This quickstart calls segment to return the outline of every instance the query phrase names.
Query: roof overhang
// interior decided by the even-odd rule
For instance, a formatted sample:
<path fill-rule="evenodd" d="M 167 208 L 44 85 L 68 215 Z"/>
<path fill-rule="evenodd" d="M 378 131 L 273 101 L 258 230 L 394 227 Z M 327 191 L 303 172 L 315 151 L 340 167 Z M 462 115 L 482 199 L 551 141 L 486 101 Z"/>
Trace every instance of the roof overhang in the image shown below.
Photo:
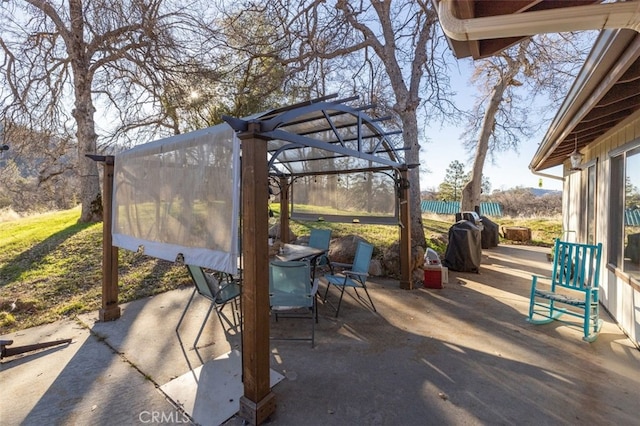
<path fill-rule="evenodd" d="M 529 166 L 531 170 L 538 171 L 563 164 L 574 149 L 580 150 L 606 134 L 628 118 L 640 113 L 640 34 L 630 30 L 606 30 L 601 32 L 590 54 L 541 143 Z"/>
<path fill-rule="evenodd" d="M 602 30 L 591 52 L 529 166 L 535 172 L 563 164 L 574 150 L 579 150 L 592 143 L 620 124 L 640 113 L 640 1 L 602 2 L 597 0 L 527 0 L 499 1 L 467 0 L 432 0 L 437 7 L 440 23 L 454 53 L 457 58 L 471 57 L 478 59 L 494 55 L 533 34 L 586 30 Z"/>
<path fill-rule="evenodd" d="M 478 59 L 492 56 L 517 43 L 528 36 L 543 33 L 589 30 L 626 28 L 638 31 L 640 27 L 640 2 L 634 1 L 599 4 L 600 0 L 515 0 L 509 1 L 495 0 L 489 1 L 467 0 L 431 0 L 436 3 L 440 23 L 454 53 L 457 58 L 471 57 Z"/>

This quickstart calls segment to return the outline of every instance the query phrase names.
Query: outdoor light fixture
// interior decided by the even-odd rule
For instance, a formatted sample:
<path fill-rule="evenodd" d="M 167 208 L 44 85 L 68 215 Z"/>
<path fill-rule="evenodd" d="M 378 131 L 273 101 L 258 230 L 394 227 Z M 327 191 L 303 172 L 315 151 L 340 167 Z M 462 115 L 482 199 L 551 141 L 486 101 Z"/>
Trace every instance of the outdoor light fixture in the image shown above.
<path fill-rule="evenodd" d="M 575 140 L 575 144 L 574 151 L 569 155 L 571 166 L 571 170 L 581 170 L 581 166 L 583 158 L 583 156 L 579 151 L 578 153 L 577 144 L 577 135 L 576 133 Z"/>

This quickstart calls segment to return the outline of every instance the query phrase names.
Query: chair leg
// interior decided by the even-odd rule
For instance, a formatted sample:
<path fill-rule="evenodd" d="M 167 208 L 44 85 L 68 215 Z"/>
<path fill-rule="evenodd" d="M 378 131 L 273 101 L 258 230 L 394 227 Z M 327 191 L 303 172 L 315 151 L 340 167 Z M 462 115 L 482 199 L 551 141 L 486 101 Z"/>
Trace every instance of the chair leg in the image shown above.
<path fill-rule="evenodd" d="M 377 311 L 365 284 L 361 283 L 361 288 L 364 289 L 366 295 L 368 299 L 371 308 L 374 312 L 378 312 Z M 353 288 L 356 296 L 361 302 L 361 303 L 365 304 L 366 302 L 365 300 L 357 290 L 357 287 L 354 286 Z"/>
<path fill-rule="evenodd" d="M 554 300 L 550 300 L 549 303 L 549 316 L 550 318 L 554 318 L 556 317 L 554 313 L 555 309 L 555 302 Z"/>
<path fill-rule="evenodd" d="M 585 306 L 584 314 L 583 335 L 584 333 L 583 340 L 590 343 L 595 341 L 597 338 L 603 323 L 603 320 L 599 318 L 599 307 L 597 303 L 593 304 L 587 303 Z"/>
<path fill-rule="evenodd" d="M 234 313 L 238 322 L 238 326 L 242 329 L 242 319 L 241 302 L 239 301 L 240 297 L 239 297 L 235 299 L 234 299 L 233 303 Z"/>
<path fill-rule="evenodd" d="M 323 302 L 324 304 L 327 300 L 328 293 L 331 286 L 332 285 L 331 282 L 327 281 L 327 286 L 325 290 L 325 293 L 323 298 Z"/>
<path fill-rule="evenodd" d="M 193 347 L 195 348 L 197 347 L 197 343 L 199 340 L 201 336 L 202 331 L 203 331 L 209 317 L 211 313 L 215 306 L 215 305 L 212 301 L 210 308 L 209 308 L 200 328 L 195 340 L 194 341 Z"/>
<path fill-rule="evenodd" d="M 226 329 L 226 325 L 230 326 L 236 327 L 237 325 L 236 323 L 235 312 L 232 311 L 232 320 L 228 320 L 230 319 L 223 313 L 223 311 L 227 304 L 226 303 L 215 307 L 216 313 L 223 329 L 223 330 L 227 330 Z"/>
<path fill-rule="evenodd" d="M 374 312 L 378 312 L 377 311 L 373 302 L 368 292 L 367 288 L 363 283 L 363 288 L 368 298 L 372 308 Z"/>
<path fill-rule="evenodd" d="M 178 332 L 179 328 L 192 301 L 197 291 L 197 290 L 195 287 L 194 290 L 191 295 L 186 306 L 185 307 L 177 325 L 175 330 Z"/>
<path fill-rule="evenodd" d="M 335 317 L 337 318 L 338 316 L 341 304 L 344 294 L 346 286 L 342 284 L 341 288 L 341 292 L 338 304 L 336 309 L 336 313 Z"/>

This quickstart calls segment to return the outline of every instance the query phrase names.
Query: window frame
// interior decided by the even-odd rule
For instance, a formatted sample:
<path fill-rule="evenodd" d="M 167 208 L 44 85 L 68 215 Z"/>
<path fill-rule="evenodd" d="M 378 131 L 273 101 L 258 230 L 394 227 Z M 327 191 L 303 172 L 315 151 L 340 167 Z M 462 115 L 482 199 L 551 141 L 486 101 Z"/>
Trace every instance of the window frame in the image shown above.
<path fill-rule="evenodd" d="M 608 242 L 609 249 L 608 250 L 607 260 L 609 265 L 635 281 L 640 281 L 640 273 L 637 267 L 631 268 L 632 263 L 625 260 L 624 253 L 627 242 L 627 236 L 625 228 L 626 194 L 626 187 L 628 172 L 628 157 L 639 156 L 636 158 L 640 159 L 640 139 L 636 139 L 614 150 L 609 153 L 610 168 L 609 172 L 610 176 L 609 201 Z M 633 186 L 640 187 L 640 182 L 632 182 Z"/>

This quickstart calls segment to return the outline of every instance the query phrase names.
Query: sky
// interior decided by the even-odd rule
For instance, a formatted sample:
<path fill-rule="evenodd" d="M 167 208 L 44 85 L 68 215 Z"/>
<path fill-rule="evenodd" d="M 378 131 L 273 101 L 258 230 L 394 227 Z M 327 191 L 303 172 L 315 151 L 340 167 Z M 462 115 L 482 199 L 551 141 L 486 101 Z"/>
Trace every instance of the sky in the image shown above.
<path fill-rule="evenodd" d="M 542 188 L 552 190 L 562 190 L 562 181 L 536 175 L 529 170 L 529 165 L 543 136 L 541 134 L 538 140 L 532 139 L 522 144 L 518 153 L 512 151 L 501 153 L 496 156 L 495 164 L 488 158 L 484 166 L 483 173 L 490 181 L 492 190 L 504 190 L 519 187 L 531 187 L 538 188 L 540 179 L 542 179 Z M 445 127 L 441 129 L 432 129 L 427 131 L 431 140 L 421 152 L 421 163 L 429 172 L 421 171 L 421 190 L 436 188 L 444 181 L 447 169 L 452 161 L 457 160 L 465 165 L 465 172 L 470 172 L 472 163 L 459 138 L 461 130 L 453 127 Z M 562 166 L 541 171 L 545 174 L 562 177 Z"/>
<path fill-rule="evenodd" d="M 484 166 L 483 174 L 488 178 L 491 184 L 491 190 L 505 190 L 517 187 L 531 187 L 538 188 L 542 178 L 542 189 L 557 190 L 562 190 L 562 181 L 533 174 L 529 169 L 529 165 L 535 153 L 547 130 L 548 125 L 542 127 L 541 131 L 531 139 L 523 140 L 517 153 L 513 151 L 500 153 L 495 156 L 495 165 L 488 156 Z M 424 130 L 429 141 L 423 147 L 421 154 L 421 190 L 436 189 L 444 180 L 447 168 L 451 162 L 457 160 L 465 165 L 465 172 L 471 171 L 472 157 L 463 147 L 460 138 L 465 126 L 445 125 L 441 127 L 439 123 L 434 123 Z M 451 82 L 453 90 L 457 92 L 456 101 L 457 105 L 462 108 L 470 108 L 474 101 L 476 90 L 469 82 L 471 71 L 471 61 L 459 61 L 458 70 L 452 69 Z M 542 173 L 562 177 L 562 165 L 554 168 L 543 170 Z M 423 171 L 428 168 L 428 172 Z"/>

